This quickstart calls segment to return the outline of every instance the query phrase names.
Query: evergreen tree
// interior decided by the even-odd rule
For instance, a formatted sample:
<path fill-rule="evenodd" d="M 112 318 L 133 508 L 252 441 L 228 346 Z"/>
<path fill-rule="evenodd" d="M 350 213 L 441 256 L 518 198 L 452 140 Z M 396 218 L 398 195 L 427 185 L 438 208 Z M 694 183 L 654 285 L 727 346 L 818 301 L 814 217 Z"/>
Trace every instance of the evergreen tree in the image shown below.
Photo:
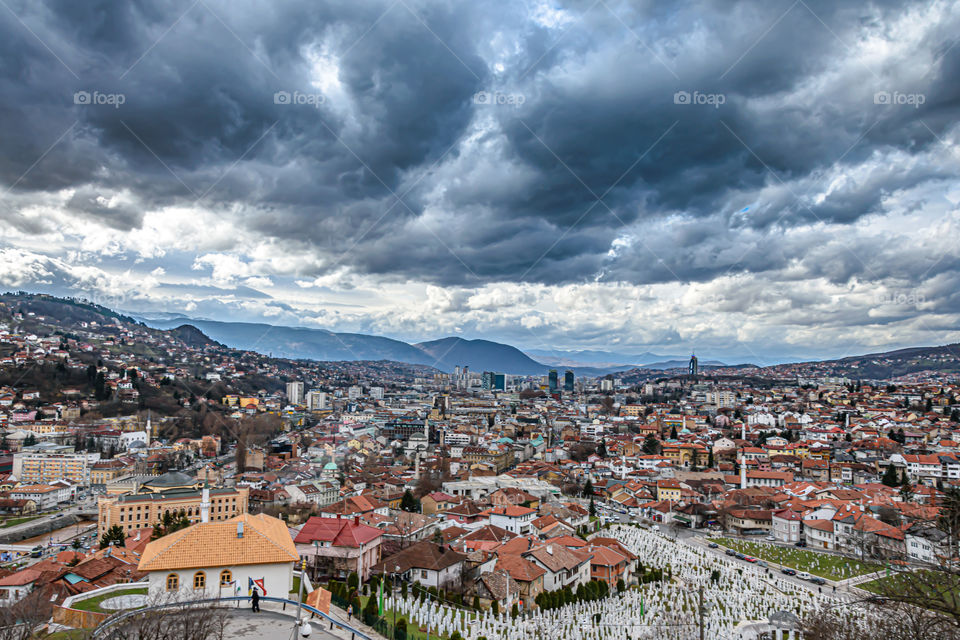
<path fill-rule="evenodd" d="M 594 488 L 591 480 L 588 478 L 583 488 L 582 495 L 586 497 L 594 495 Z"/>
<path fill-rule="evenodd" d="M 913 500 L 914 496 L 914 492 L 907 473 L 904 473 L 902 477 L 902 482 L 900 486 L 900 497 L 903 502 L 909 502 Z"/>
<path fill-rule="evenodd" d="M 494 616 L 498 616 L 500 611 L 499 610 L 499 604 L 497 600 L 493 600 L 492 603 L 491 607 L 491 611 Z"/>
<path fill-rule="evenodd" d="M 101 549 L 107 548 L 112 541 L 116 547 L 124 545 L 126 537 L 123 528 L 119 525 L 113 525 L 107 530 L 101 538 L 99 543 Z"/>
<path fill-rule="evenodd" d="M 591 497 L 589 503 L 589 515 L 592 517 L 596 515 L 596 508 L 593 497 Z"/>
<path fill-rule="evenodd" d="M 648 434 L 645 439 L 642 448 L 643 452 L 648 455 L 657 455 L 660 451 L 660 444 L 653 434 Z"/>
<path fill-rule="evenodd" d="M 674 440 L 678 439 L 678 434 L 676 428 L 677 427 L 672 427 L 671 429 L 670 436 L 670 440 Z"/>
<path fill-rule="evenodd" d="M 402 496 L 400 508 L 405 511 L 410 512 L 420 512 L 420 501 L 416 499 L 411 491 L 407 489 Z"/>
<path fill-rule="evenodd" d="M 715 463 L 714 459 L 714 455 L 712 447 L 708 449 L 708 462 L 707 464 L 708 468 L 713 468 Z"/>
<path fill-rule="evenodd" d="M 895 487 L 899 485 L 897 476 L 896 469 L 893 464 L 889 464 L 882 478 L 881 482 L 886 486 L 891 487 Z"/>

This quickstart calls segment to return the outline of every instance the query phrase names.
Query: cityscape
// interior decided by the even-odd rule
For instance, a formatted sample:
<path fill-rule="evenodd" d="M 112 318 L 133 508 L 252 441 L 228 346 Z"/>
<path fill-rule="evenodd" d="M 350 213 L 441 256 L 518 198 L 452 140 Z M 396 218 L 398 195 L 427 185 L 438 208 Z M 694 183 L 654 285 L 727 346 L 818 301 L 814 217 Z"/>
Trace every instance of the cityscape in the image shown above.
<path fill-rule="evenodd" d="M 442 2 L 437 0 L 79 2 L 6 0 L 0 14 L 0 508 L 0 640 L 960 640 L 960 0 L 771 0 Z"/>

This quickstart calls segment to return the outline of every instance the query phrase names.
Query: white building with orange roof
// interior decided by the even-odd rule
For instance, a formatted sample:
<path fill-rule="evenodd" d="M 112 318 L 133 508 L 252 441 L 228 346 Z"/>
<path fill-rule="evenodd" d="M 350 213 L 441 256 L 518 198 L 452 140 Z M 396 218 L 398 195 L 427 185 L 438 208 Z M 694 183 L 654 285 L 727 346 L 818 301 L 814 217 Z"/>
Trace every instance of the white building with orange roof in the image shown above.
<path fill-rule="evenodd" d="M 243 514 L 227 520 L 200 523 L 150 542 L 143 551 L 138 569 L 148 574 L 150 597 L 169 599 L 208 598 L 240 594 L 246 596 L 254 585 L 265 596 L 286 597 L 292 587 L 294 565 L 300 557 L 286 526 L 282 520 L 262 514 L 257 515 Z"/>

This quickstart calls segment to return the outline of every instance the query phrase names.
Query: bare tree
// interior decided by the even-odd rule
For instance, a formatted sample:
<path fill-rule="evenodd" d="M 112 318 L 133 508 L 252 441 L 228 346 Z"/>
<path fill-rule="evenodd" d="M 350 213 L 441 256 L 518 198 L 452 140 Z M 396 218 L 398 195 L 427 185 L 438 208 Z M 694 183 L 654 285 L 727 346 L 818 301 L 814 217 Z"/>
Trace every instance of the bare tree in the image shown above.
<path fill-rule="evenodd" d="M 108 640 L 127 640 L 133 638 L 140 640 L 224 640 L 228 617 L 228 609 L 194 601 L 186 601 L 171 604 L 159 601 L 152 601 L 143 611 L 128 615 L 113 624 L 109 619 L 101 626 L 106 632 L 95 636 Z"/>
<path fill-rule="evenodd" d="M 0 607 L 0 640 L 27 640 L 33 637 L 37 627 L 49 620 L 53 610 L 48 598 L 44 596 L 43 591 L 34 591 L 23 599 L 7 607 Z"/>

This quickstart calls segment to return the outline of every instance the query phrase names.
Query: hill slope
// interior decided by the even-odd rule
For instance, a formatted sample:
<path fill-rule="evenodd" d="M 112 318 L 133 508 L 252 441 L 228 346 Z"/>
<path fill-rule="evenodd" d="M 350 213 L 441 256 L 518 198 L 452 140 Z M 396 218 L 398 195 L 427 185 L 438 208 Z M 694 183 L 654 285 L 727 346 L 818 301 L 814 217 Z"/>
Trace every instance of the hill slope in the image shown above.
<path fill-rule="evenodd" d="M 414 345 L 433 359 L 428 364 L 447 371 L 458 365 L 467 366 L 474 371 L 495 371 L 518 375 L 541 375 L 547 372 L 547 366 L 532 359 L 515 347 L 485 340 L 467 340 L 456 337 L 448 337 Z"/>
<path fill-rule="evenodd" d="M 240 323 L 178 318 L 149 321 L 152 326 L 167 329 L 189 323 L 214 340 L 234 348 L 268 353 L 278 357 L 335 361 L 348 360 L 389 360 L 414 364 L 429 364 L 434 360 L 430 355 L 404 342 L 384 337 L 349 333 L 336 333 L 319 329 L 279 326 L 257 323 Z"/>

